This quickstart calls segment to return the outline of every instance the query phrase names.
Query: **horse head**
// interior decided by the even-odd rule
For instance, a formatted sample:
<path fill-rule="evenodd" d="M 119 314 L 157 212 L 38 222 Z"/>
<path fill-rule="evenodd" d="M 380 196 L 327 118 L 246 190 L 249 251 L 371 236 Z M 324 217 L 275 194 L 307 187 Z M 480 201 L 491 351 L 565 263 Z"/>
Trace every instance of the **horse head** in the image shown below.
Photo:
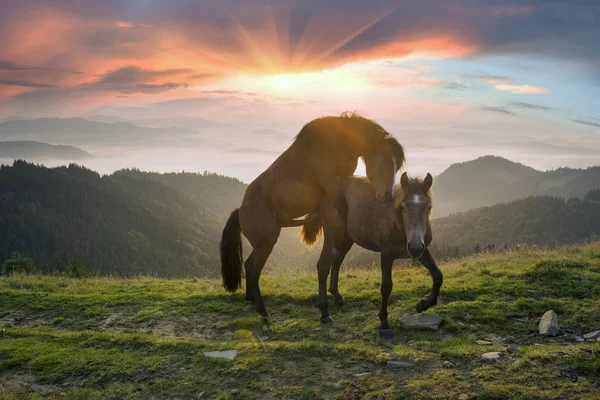
<path fill-rule="evenodd" d="M 405 171 L 401 177 L 400 190 L 395 194 L 394 205 L 396 217 L 396 224 L 399 230 L 403 230 L 406 236 L 407 246 L 407 250 L 410 257 L 415 258 L 420 258 L 426 248 L 426 236 L 428 232 L 432 206 L 432 196 L 431 189 L 433 182 L 432 176 L 428 173 L 424 179 L 416 178 L 410 179 Z"/>

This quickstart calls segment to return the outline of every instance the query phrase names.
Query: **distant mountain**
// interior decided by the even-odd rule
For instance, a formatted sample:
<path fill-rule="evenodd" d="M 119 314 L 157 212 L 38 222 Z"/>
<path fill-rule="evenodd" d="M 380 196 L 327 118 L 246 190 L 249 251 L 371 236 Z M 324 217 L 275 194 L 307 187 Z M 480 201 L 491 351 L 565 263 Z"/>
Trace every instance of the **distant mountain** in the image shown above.
<path fill-rule="evenodd" d="M 92 146 L 96 145 L 109 146 L 132 146 L 138 148 L 143 148 L 161 146 L 171 146 L 179 144 L 197 144 L 202 143 L 198 132 L 185 128 L 178 127 L 162 128 L 141 127 L 129 122 L 100 122 L 77 118 L 42 118 L 27 120 L 10 120 L 0 124 L 0 140 L 11 141 L 29 140 L 81 146 Z"/>
<path fill-rule="evenodd" d="M 512 201 L 530 196 L 543 195 L 557 196 L 566 198 L 573 197 L 583 197 L 585 193 L 592 189 L 600 188 L 600 167 L 593 167 L 586 169 L 579 169 L 561 168 L 556 170 L 543 172 L 524 165 L 510 161 L 500 157 L 490 156 L 485 156 L 472 161 L 452 165 L 441 174 L 434 179 L 435 207 L 434 216 L 441 217 L 456 212 L 468 210 L 472 208 Z"/>
<path fill-rule="evenodd" d="M 75 161 L 90 158 L 91 154 L 81 149 L 75 147 L 62 145 L 53 145 L 45 143 L 26 141 L 4 142 L 0 141 L 0 158 L 36 160 L 45 160 L 49 159 Z"/>
<path fill-rule="evenodd" d="M 200 117 L 181 117 L 159 118 L 133 119 L 128 119 L 116 116 L 106 115 L 89 115 L 84 117 L 87 120 L 99 122 L 113 123 L 122 122 L 129 122 L 142 127 L 165 128 L 177 127 L 186 128 L 193 130 L 201 130 L 206 129 L 221 128 L 229 126 L 229 125 Z"/>

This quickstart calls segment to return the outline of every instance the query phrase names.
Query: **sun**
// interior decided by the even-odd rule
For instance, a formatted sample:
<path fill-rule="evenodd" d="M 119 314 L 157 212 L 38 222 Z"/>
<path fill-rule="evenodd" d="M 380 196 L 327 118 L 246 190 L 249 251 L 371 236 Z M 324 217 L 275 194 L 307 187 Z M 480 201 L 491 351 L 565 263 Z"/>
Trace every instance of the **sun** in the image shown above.
<path fill-rule="evenodd" d="M 278 89 L 289 89 L 293 84 L 294 80 L 292 76 L 286 75 L 273 75 L 275 76 L 271 76 L 269 80 L 272 87 Z"/>

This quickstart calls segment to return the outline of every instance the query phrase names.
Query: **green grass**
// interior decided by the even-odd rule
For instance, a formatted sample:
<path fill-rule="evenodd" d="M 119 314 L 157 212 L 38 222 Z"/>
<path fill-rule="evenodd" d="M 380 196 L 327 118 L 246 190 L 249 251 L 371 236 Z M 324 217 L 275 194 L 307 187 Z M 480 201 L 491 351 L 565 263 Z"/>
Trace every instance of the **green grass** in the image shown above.
<path fill-rule="evenodd" d="M 378 270 L 352 270 L 341 273 L 340 290 L 349 302 L 342 310 L 330 301 L 334 325 L 321 326 L 316 305 L 317 281 L 315 274 L 265 274 L 260 285 L 274 323 L 264 332 L 260 320 L 241 294 L 227 295 L 216 280 L 185 280 L 90 278 L 76 279 L 41 275 L 0 277 L 0 398 L 115 399 L 146 399 L 150 398 L 211 399 L 389 399 L 536 399 L 597 398 L 600 391 L 600 342 L 575 343 L 574 337 L 600 328 L 600 244 L 554 250 L 529 250 L 477 256 L 440 265 L 445 275 L 440 302 L 432 311 L 445 318 L 443 328 L 436 332 L 413 331 L 402 328 L 398 317 L 413 310 L 417 300 L 428 293 L 432 282 L 426 270 L 411 263 L 395 267 L 390 317 L 395 334 L 390 342 L 377 338 L 380 278 Z M 548 308 L 556 310 L 566 341 L 537 336 L 537 320 Z M 208 359 L 201 354 L 206 351 L 236 349 L 239 353 L 233 361 Z M 479 357 L 487 351 L 502 351 L 501 362 L 485 365 Z M 387 369 L 387 360 L 403 360 L 414 364 L 411 368 Z M 518 344 L 520 352 L 511 354 L 505 350 L 510 343 Z M 477 345 L 476 339 L 490 339 L 493 345 Z M 528 322 L 515 322 L 514 317 L 530 317 Z"/>

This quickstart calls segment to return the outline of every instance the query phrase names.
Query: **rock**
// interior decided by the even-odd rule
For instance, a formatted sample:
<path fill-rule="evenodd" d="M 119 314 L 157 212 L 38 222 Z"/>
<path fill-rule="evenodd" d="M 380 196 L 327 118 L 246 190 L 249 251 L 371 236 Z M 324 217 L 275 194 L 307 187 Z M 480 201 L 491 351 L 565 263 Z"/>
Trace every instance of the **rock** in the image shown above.
<path fill-rule="evenodd" d="M 556 313 L 552 310 L 548 310 L 542 317 L 538 325 L 539 334 L 546 336 L 555 336 L 559 333 L 558 317 Z"/>
<path fill-rule="evenodd" d="M 410 363 L 401 361 L 387 361 L 387 362 L 386 366 L 389 368 L 401 368 L 410 367 L 414 364 Z"/>
<path fill-rule="evenodd" d="M 484 362 L 496 362 L 500 360 L 500 357 L 501 353 L 499 352 L 487 352 L 489 353 L 484 353 L 481 357 Z"/>
<path fill-rule="evenodd" d="M 577 336 L 575 338 L 576 343 L 577 342 L 585 342 L 585 339 L 583 337 Z"/>
<path fill-rule="evenodd" d="M 458 400 L 468 400 L 469 398 L 469 396 L 468 395 L 463 393 L 464 394 L 460 394 L 458 397 Z"/>
<path fill-rule="evenodd" d="M 492 345 L 493 343 L 491 341 L 483 340 L 476 340 L 476 344 L 481 345 Z"/>
<path fill-rule="evenodd" d="M 583 338 L 587 340 L 588 339 L 595 339 L 600 338 L 600 330 L 598 330 L 596 331 L 590 332 L 583 335 Z"/>
<path fill-rule="evenodd" d="M 369 372 L 366 372 L 362 373 L 354 374 L 354 377 L 361 378 L 361 377 L 370 375 L 370 373 Z"/>
<path fill-rule="evenodd" d="M 515 317 L 511 319 L 515 322 L 522 323 L 527 323 L 529 321 L 529 317 L 525 316 L 526 317 Z"/>
<path fill-rule="evenodd" d="M 517 345 L 513 344 L 507 347 L 507 351 L 510 353 L 519 353 L 520 351 L 519 347 Z"/>
<path fill-rule="evenodd" d="M 438 330 L 442 322 L 442 318 L 437 315 L 433 314 L 425 314 L 423 313 L 414 315 L 408 314 L 403 315 L 400 320 L 404 327 L 408 328 L 417 329 L 422 329 L 435 331 Z"/>
<path fill-rule="evenodd" d="M 232 389 L 231 392 L 232 395 L 235 395 L 239 393 L 239 390 L 237 389 Z"/>
<path fill-rule="evenodd" d="M 454 363 L 451 362 L 447 360 L 443 362 L 442 361 L 442 366 L 445 368 L 453 368 L 455 367 Z"/>
<path fill-rule="evenodd" d="M 587 379 L 585 377 L 581 376 L 577 376 L 577 382 L 585 382 Z"/>
<path fill-rule="evenodd" d="M 219 351 L 203 352 L 203 356 L 211 358 L 218 358 L 227 359 L 231 360 L 235 358 L 237 354 L 237 350 L 226 350 L 224 351 Z"/>
<path fill-rule="evenodd" d="M 333 385 L 331 388 L 334 390 L 338 391 L 340 390 L 344 390 L 345 388 L 345 386 L 339 385 Z"/>

